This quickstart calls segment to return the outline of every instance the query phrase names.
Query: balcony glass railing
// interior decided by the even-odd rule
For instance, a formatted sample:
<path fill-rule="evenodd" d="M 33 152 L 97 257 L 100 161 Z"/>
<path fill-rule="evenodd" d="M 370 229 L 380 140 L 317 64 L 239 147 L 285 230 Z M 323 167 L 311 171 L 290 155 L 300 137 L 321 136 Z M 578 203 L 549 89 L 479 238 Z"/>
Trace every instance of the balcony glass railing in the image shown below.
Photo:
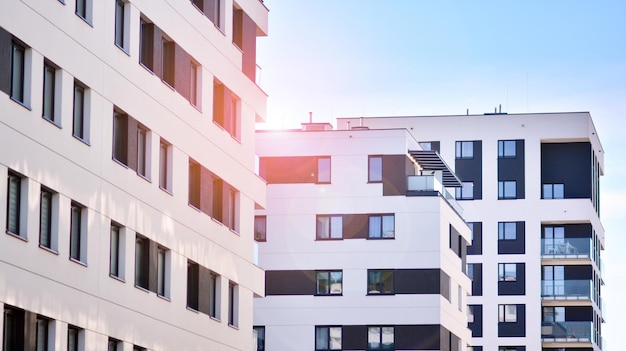
<path fill-rule="evenodd" d="M 561 300 L 592 300 L 593 284 L 592 280 L 542 280 L 542 299 Z"/>
<path fill-rule="evenodd" d="M 463 209 L 456 200 L 444 187 L 441 181 L 441 172 L 433 172 L 436 174 L 430 175 L 412 175 L 407 177 L 407 191 L 412 192 L 437 192 L 441 194 L 455 211 L 461 215 L 463 214 Z"/>
<path fill-rule="evenodd" d="M 567 321 L 565 322 L 554 322 L 542 323 L 541 333 L 543 342 L 591 342 L 595 343 L 595 335 L 592 321 L 584 322 L 577 322 Z"/>
<path fill-rule="evenodd" d="M 563 238 L 561 239 L 542 239 L 542 257 L 547 258 L 591 258 L 592 239 L 588 238 Z"/>

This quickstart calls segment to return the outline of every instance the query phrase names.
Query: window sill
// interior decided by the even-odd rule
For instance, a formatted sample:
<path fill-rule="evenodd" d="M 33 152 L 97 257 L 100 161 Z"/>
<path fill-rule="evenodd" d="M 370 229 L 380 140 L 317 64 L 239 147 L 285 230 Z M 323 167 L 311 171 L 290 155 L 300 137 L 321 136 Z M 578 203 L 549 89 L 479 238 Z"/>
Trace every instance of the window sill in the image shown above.
<path fill-rule="evenodd" d="M 368 180 L 367 184 L 382 184 L 382 180 L 378 181 L 374 181 Z"/>
<path fill-rule="evenodd" d="M 76 16 L 82 20 L 91 27 L 93 28 L 93 24 L 90 21 L 79 14 L 77 13 L 75 13 Z"/>
<path fill-rule="evenodd" d="M 69 257 L 69 260 L 82 266 L 87 267 L 88 267 L 87 263 L 81 261 L 71 257 Z"/>
<path fill-rule="evenodd" d="M 210 319 L 219 323 L 221 323 L 221 319 L 217 318 L 219 317 L 208 315 Z"/>
<path fill-rule="evenodd" d="M 190 203 L 188 203 L 188 206 L 193 209 L 199 212 L 202 212 L 201 209 Z"/>
<path fill-rule="evenodd" d="M 170 302 L 171 302 L 171 299 L 168 297 L 163 295 L 157 294 L 157 297 L 165 301 Z"/>
<path fill-rule="evenodd" d="M 21 240 L 25 242 L 28 242 L 28 239 L 25 237 L 23 237 L 18 234 L 12 232 L 8 230 L 4 231 L 9 235 L 16 238 Z"/>
<path fill-rule="evenodd" d="M 225 225 L 222 221 L 215 218 L 211 216 L 211 219 L 215 222 L 221 225 L 221 226 L 225 226 Z"/>
<path fill-rule="evenodd" d="M 173 196 L 173 194 L 169 189 L 159 186 L 160 189 L 164 192 L 172 196 Z"/>
<path fill-rule="evenodd" d="M 343 296 L 342 292 L 341 294 L 315 294 L 312 296 L 319 297 L 339 297 Z"/>
<path fill-rule="evenodd" d="M 237 230 L 230 228 L 229 227 L 230 232 L 238 236 L 241 236 L 239 232 Z"/>
<path fill-rule="evenodd" d="M 110 273 L 109 276 L 111 278 L 122 283 L 125 283 L 125 280 L 121 277 L 116 276 Z"/>
<path fill-rule="evenodd" d="M 130 57 L 131 56 L 127 49 L 122 46 L 118 45 L 120 44 L 114 43 L 114 45 L 128 56 Z"/>
<path fill-rule="evenodd" d="M 202 110 L 200 106 L 198 106 L 197 102 L 195 105 L 193 102 L 189 101 L 190 105 L 194 108 L 200 112 L 202 112 Z"/>
<path fill-rule="evenodd" d="M 72 136 L 77 140 L 78 140 L 84 144 L 90 147 L 91 146 L 89 142 L 86 140 L 82 138 L 75 135 Z"/>
<path fill-rule="evenodd" d="M 315 241 L 341 241 L 344 239 L 342 238 L 319 238 L 317 236 Z"/>
<path fill-rule="evenodd" d="M 140 66 L 144 68 L 146 70 L 152 75 L 155 75 L 154 71 L 148 67 L 140 61 L 139 62 Z"/>
<path fill-rule="evenodd" d="M 234 330 L 239 330 L 239 327 L 236 325 L 230 324 L 229 322 L 228 326 L 231 328 L 236 329 Z"/>
<path fill-rule="evenodd" d="M 369 292 L 365 295 L 370 296 L 393 296 L 396 294 L 394 293 L 369 293 Z"/>
<path fill-rule="evenodd" d="M 149 183 L 153 183 L 150 181 L 152 180 L 148 178 L 148 177 L 137 172 L 137 176 L 138 176 L 142 179 L 148 182 Z"/>
<path fill-rule="evenodd" d="M 395 236 L 393 237 L 368 237 L 365 239 L 370 240 L 395 240 Z"/>
<path fill-rule="evenodd" d="M 58 251 L 55 250 L 51 248 L 44 246 L 40 244 L 39 247 L 41 249 L 50 253 L 54 254 L 58 256 L 59 255 Z"/>
<path fill-rule="evenodd" d="M 43 119 L 46 121 L 50 123 L 56 127 L 60 129 L 62 129 L 61 125 L 57 124 L 54 120 L 48 117 L 44 116 L 42 116 L 42 120 Z"/>
<path fill-rule="evenodd" d="M 23 107 L 29 110 L 30 111 L 32 111 L 31 107 L 29 106 L 25 103 L 19 100 L 18 100 L 12 96 L 11 95 L 10 99 Z"/>
<path fill-rule="evenodd" d="M 149 294 L 150 292 L 151 291 L 145 288 L 135 284 L 134 287 L 141 291 L 142 291 Z"/>
<path fill-rule="evenodd" d="M 198 310 L 188 306 L 186 306 L 186 309 L 189 311 L 193 312 L 197 314 L 201 314 L 200 313 Z"/>
<path fill-rule="evenodd" d="M 129 168 L 128 165 L 127 165 L 121 161 L 116 159 L 117 158 L 113 157 L 112 160 L 119 165 L 127 169 Z"/>

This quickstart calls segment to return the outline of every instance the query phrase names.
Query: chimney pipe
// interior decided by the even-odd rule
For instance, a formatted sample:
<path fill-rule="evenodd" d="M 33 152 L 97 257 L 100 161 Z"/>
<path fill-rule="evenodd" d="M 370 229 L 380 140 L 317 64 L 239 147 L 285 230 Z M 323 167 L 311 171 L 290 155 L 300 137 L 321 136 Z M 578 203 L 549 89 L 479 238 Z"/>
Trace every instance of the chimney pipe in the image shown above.
<path fill-rule="evenodd" d="M 313 112 L 309 112 L 309 123 L 313 123 L 313 119 L 312 118 Z"/>

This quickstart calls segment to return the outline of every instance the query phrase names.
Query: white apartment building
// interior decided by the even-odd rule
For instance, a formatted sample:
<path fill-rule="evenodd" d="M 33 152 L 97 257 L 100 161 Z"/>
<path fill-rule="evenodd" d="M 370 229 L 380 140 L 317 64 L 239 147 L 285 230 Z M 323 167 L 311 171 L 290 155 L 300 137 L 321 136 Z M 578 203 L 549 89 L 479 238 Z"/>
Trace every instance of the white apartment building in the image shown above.
<path fill-rule="evenodd" d="M 464 218 L 472 229 L 472 240 L 467 252 L 468 272 L 472 279 L 472 296 L 468 298 L 473 350 L 496 351 L 522 350 L 565 351 L 598 351 L 602 349 L 601 329 L 604 321 L 601 295 L 602 277 L 601 252 L 604 247 L 604 230 L 600 220 L 599 179 L 603 172 L 604 152 L 589 112 L 572 113 L 500 114 L 446 116 L 353 118 L 338 118 L 338 130 L 406 128 L 424 149 L 436 150 L 462 181 L 462 186 L 455 189 L 456 198 L 464 209 Z"/>
<path fill-rule="evenodd" d="M 0 2 L 0 220 L 6 231 L 0 235 L 0 318 L 2 350 L 112 350 L 253 350 L 252 297 L 264 294 L 264 274 L 254 261 L 254 208 L 265 206 L 265 184 L 255 173 L 254 124 L 265 119 L 266 95 L 256 83 L 256 37 L 267 34 L 268 11 L 260 0 L 16 0 Z"/>
<path fill-rule="evenodd" d="M 406 129 L 372 130 L 330 130 L 330 124 L 304 124 L 303 130 L 258 131 L 256 143 L 261 175 L 267 182 L 267 206 L 257 211 L 255 222 L 256 239 L 259 243 L 259 264 L 265 271 L 265 298 L 254 300 L 254 323 L 259 339 L 257 350 L 466 350 L 472 337 L 467 325 L 467 296 L 471 290 L 471 283 L 465 272 L 466 244 L 471 240 L 469 228 L 461 216 L 462 209 L 443 187 L 460 185 L 459 180 L 435 152 L 423 150 Z"/>

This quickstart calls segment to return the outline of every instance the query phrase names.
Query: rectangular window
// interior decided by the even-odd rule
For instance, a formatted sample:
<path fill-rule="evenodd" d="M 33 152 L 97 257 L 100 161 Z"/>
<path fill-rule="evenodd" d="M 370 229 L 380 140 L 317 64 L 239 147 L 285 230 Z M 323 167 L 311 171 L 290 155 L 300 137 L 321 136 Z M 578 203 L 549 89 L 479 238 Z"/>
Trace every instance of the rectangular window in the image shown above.
<path fill-rule="evenodd" d="M 175 43 L 172 41 L 162 37 L 161 44 L 162 42 L 162 52 L 161 50 L 162 58 L 162 63 L 163 75 L 162 77 L 163 81 L 171 87 L 175 87 Z"/>
<path fill-rule="evenodd" d="M 149 289 L 149 241 L 147 238 L 137 235 L 135 245 L 135 285 L 144 289 Z"/>
<path fill-rule="evenodd" d="M 6 232 L 19 236 L 21 233 L 21 206 L 22 190 L 21 192 L 22 184 L 22 177 L 14 173 L 10 172 L 8 174 L 7 199 L 7 219 Z"/>
<path fill-rule="evenodd" d="M 229 282 L 228 295 L 228 324 L 231 326 L 238 326 L 238 286 L 233 281 Z"/>
<path fill-rule="evenodd" d="M 139 58 L 140 64 L 152 72 L 153 72 L 154 68 L 153 64 L 154 30 L 154 25 L 142 17 L 140 20 L 140 49 Z"/>
<path fill-rule="evenodd" d="M 394 277 L 393 270 L 368 270 L 368 294 L 394 294 Z"/>
<path fill-rule="evenodd" d="M 564 197 L 564 184 L 543 184 L 543 199 L 563 199 Z"/>
<path fill-rule="evenodd" d="M 462 182 L 462 187 L 456 187 L 455 190 L 455 198 L 458 200 L 470 200 L 474 199 L 474 182 Z"/>
<path fill-rule="evenodd" d="M 391 239 L 395 238 L 395 215 L 392 214 L 388 215 L 369 215 L 368 239 Z"/>
<path fill-rule="evenodd" d="M 516 194 L 517 182 L 515 181 L 499 181 L 498 184 L 498 199 L 514 199 L 518 196 Z"/>
<path fill-rule="evenodd" d="M 257 346 L 253 349 L 256 351 L 265 351 L 265 327 L 263 326 L 254 326 L 253 329 L 256 337 L 255 340 L 255 346 Z"/>
<path fill-rule="evenodd" d="M 516 231 L 517 227 L 517 223 L 515 222 L 499 222 L 498 225 L 498 240 L 515 240 L 517 239 L 517 235 Z"/>
<path fill-rule="evenodd" d="M 316 326 L 315 331 L 315 350 L 319 351 L 342 350 L 342 328 L 338 326 Z"/>
<path fill-rule="evenodd" d="M 25 48 L 21 45 L 13 42 L 11 52 L 11 98 L 23 104 L 25 103 Z"/>
<path fill-rule="evenodd" d="M 87 0 L 76 0 L 76 4 L 75 11 L 76 15 L 77 15 L 83 19 L 87 20 Z"/>
<path fill-rule="evenodd" d="M 238 228 L 237 223 L 238 210 L 237 212 L 238 206 L 238 192 L 232 189 L 230 189 L 228 193 L 229 194 L 228 205 L 228 228 L 236 232 Z"/>
<path fill-rule="evenodd" d="M 316 274 L 316 295 L 342 295 L 342 271 L 317 271 Z"/>
<path fill-rule="evenodd" d="M 468 305 L 467 307 L 468 314 L 467 312 L 468 323 L 474 323 L 475 318 L 474 317 L 474 306 L 476 305 Z"/>
<path fill-rule="evenodd" d="M 382 156 L 368 156 L 368 182 L 372 183 L 375 182 L 382 182 L 382 173 L 383 165 Z"/>
<path fill-rule="evenodd" d="M 49 328 L 50 320 L 46 318 L 41 316 L 37 316 L 36 325 L 36 351 L 47 351 L 49 350 L 48 346 L 49 342 Z"/>
<path fill-rule="evenodd" d="M 517 264 L 515 263 L 499 263 L 498 266 L 498 280 L 502 282 L 513 282 L 517 281 Z"/>
<path fill-rule="evenodd" d="M 42 113 L 42 117 L 50 121 L 55 122 L 55 82 L 56 68 L 52 65 L 46 61 L 44 63 L 43 92 Z"/>
<path fill-rule="evenodd" d="M 11 307 L 5 304 L 4 309 L 3 347 L 3 351 L 24 350 L 24 312 L 23 310 Z"/>
<path fill-rule="evenodd" d="M 546 226 L 544 229 L 544 237 L 543 241 L 544 245 L 544 253 L 550 255 L 566 255 L 572 252 L 578 253 L 575 247 L 572 246 L 568 243 L 566 243 L 565 236 L 565 228 L 561 226 Z"/>
<path fill-rule="evenodd" d="M 516 140 L 499 140 L 498 143 L 498 157 L 501 158 L 515 158 L 516 156 Z"/>
<path fill-rule="evenodd" d="M 188 260 L 187 267 L 187 307 L 196 311 L 200 310 L 199 309 L 199 265 L 196 263 Z"/>
<path fill-rule="evenodd" d="M 146 178 L 147 166 L 147 131 L 143 126 L 138 126 L 137 133 L 137 173 L 142 176 Z"/>
<path fill-rule="evenodd" d="M 217 296 L 218 290 L 218 277 L 216 273 L 211 273 L 209 277 L 209 315 L 214 318 L 218 318 L 218 306 L 217 302 L 218 300 Z"/>
<path fill-rule="evenodd" d="M 39 245 L 48 249 L 52 249 L 52 200 L 53 196 L 52 192 L 42 187 L 40 191 L 40 226 Z"/>
<path fill-rule="evenodd" d="M 455 157 L 458 159 L 472 159 L 474 156 L 474 142 L 472 141 L 457 141 L 455 144 Z"/>
<path fill-rule="evenodd" d="M 124 0 L 115 0 L 115 44 L 120 48 L 124 50 L 126 49 L 126 42 L 125 37 L 126 33 L 125 26 L 126 28 L 125 22 L 126 24 L 125 17 L 125 4 Z"/>
<path fill-rule="evenodd" d="M 220 126 L 234 138 L 239 138 L 239 103 L 239 98 L 229 89 L 223 84 L 217 80 L 214 80 L 213 103 L 213 121 Z"/>
<path fill-rule="evenodd" d="M 121 260 L 123 256 L 121 248 L 123 243 L 121 239 L 121 228 L 118 224 L 111 223 L 110 230 L 110 275 L 119 278 L 123 278 Z"/>
<path fill-rule="evenodd" d="M 158 247 L 157 252 L 157 293 L 159 296 L 168 297 L 169 294 L 167 281 L 168 279 L 168 250 L 163 247 Z"/>
<path fill-rule="evenodd" d="M 255 216 L 254 221 L 254 226 L 255 240 L 259 242 L 263 242 L 266 241 L 267 220 L 266 216 Z"/>
<path fill-rule="evenodd" d="M 113 158 L 118 161 L 125 165 L 128 165 L 128 115 L 118 111 L 114 111 L 113 118 Z"/>
<path fill-rule="evenodd" d="M 75 81 L 74 85 L 73 106 L 73 136 L 82 140 L 85 140 L 85 87 Z"/>
<path fill-rule="evenodd" d="M 331 158 L 329 157 L 320 157 L 317 161 L 317 183 L 330 183 L 331 181 Z"/>
<path fill-rule="evenodd" d="M 499 322 L 502 323 L 513 323 L 517 322 L 517 305 L 510 305 L 500 304 L 499 306 L 498 304 L 499 318 Z"/>
<path fill-rule="evenodd" d="M 83 218 L 85 209 L 83 206 L 75 202 L 71 202 L 70 229 L 70 258 L 81 262 L 86 263 L 86 237 L 84 225 L 86 222 Z"/>
<path fill-rule="evenodd" d="M 68 326 L 67 343 L 67 351 L 77 351 L 81 350 L 80 345 L 79 346 L 80 339 L 81 329 L 75 326 L 70 325 Z"/>
<path fill-rule="evenodd" d="M 316 219 L 316 240 L 343 239 L 342 229 L 343 225 L 343 219 L 341 215 L 318 215 Z"/>
<path fill-rule="evenodd" d="M 371 325 L 368 329 L 368 350 L 395 350 L 394 341 L 394 327 L 385 327 L 377 326 L 373 327 Z"/>
<path fill-rule="evenodd" d="M 195 106 L 199 108 L 198 100 L 199 102 L 198 86 L 199 88 L 198 81 L 199 69 L 199 65 L 193 62 L 190 63 L 191 68 L 190 73 L 190 103 Z"/>
<path fill-rule="evenodd" d="M 565 307 L 543 307 L 542 316 L 542 320 L 545 324 L 546 323 L 565 322 Z"/>
<path fill-rule="evenodd" d="M 197 209 L 201 209 L 201 186 L 201 166 L 196 162 L 189 158 L 189 179 L 188 183 L 189 187 L 188 200 L 189 205 L 190 205 Z"/>
<path fill-rule="evenodd" d="M 431 151 L 432 149 L 432 142 L 419 142 L 420 147 L 425 151 Z"/>
<path fill-rule="evenodd" d="M 147 349 L 143 347 L 137 345 L 133 345 L 133 351 L 147 351 Z"/>
<path fill-rule="evenodd" d="M 119 340 L 109 337 L 108 340 L 108 346 L 107 351 L 121 351 L 123 350 L 118 350 L 118 346 L 119 347 L 121 343 Z"/>
<path fill-rule="evenodd" d="M 243 10 L 233 7 L 233 37 L 232 41 L 239 49 L 243 50 Z"/>
<path fill-rule="evenodd" d="M 169 154 L 171 145 L 162 139 L 160 140 L 159 157 L 159 184 L 160 188 L 164 190 L 171 191 L 171 187 L 170 174 L 171 163 Z"/>

